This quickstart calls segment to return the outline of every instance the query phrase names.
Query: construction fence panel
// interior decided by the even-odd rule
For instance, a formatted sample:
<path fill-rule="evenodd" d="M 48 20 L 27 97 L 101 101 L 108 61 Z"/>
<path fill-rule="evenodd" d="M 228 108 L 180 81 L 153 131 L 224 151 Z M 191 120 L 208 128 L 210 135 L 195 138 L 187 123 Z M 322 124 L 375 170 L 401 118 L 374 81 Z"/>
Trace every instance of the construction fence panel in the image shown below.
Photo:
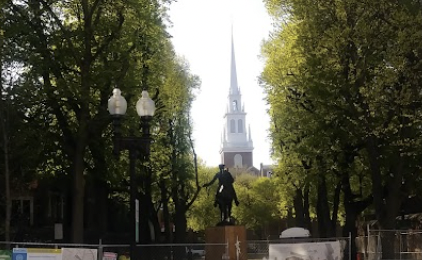
<path fill-rule="evenodd" d="M 31 260 L 35 259 L 68 260 L 128 260 L 130 255 L 130 245 L 126 244 L 102 244 L 101 242 L 97 244 L 76 244 L 54 243 L 17 242 L 0 242 L 0 260 L 12 260 L 13 254 L 22 254 L 20 258 L 13 257 L 13 259 L 24 259 Z M 138 244 L 136 247 L 136 254 L 140 259 L 147 260 L 196 260 L 205 259 L 206 250 L 222 252 L 226 252 L 227 244 L 194 243 L 179 244 Z"/>
<path fill-rule="evenodd" d="M 356 240 L 357 249 L 362 260 L 396 259 L 411 260 L 422 260 L 422 231 L 404 230 L 368 230 L 368 235 L 357 237 Z M 383 255 L 383 247 L 390 251 L 388 257 Z"/>
<path fill-rule="evenodd" d="M 287 259 L 294 260 L 310 260 L 327 259 L 350 260 L 352 259 L 350 237 L 336 237 L 332 238 L 287 238 L 275 240 L 255 240 L 247 241 L 248 245 L 248 259 L 256 259 L 279 260 Z"/>
<path fill-rule="evenodd" d="M 270 248 L 275 248 L 279 245 L 283 245 L 294 253 L 287 260 L 313 260 L 324 259 L 351 260 L 350 251 L 350 238 L 337 237 L 335 238 L 304 238 L 269 240 L 251 240 L 247 241 L 247 255 L 248 260 L 283 260 L 272 257 L 271 259 Z M 101 241 L 97 244 L 73 244 L 51 243 L 11 242 L 10 243 L 0 242 L 0 256 L 0 260 L 8 260 L 8 252 L 10 256 L 12 251 L 4 251 L 7 247 L 10 249 L 19 249 L 23 251 L 27 250 L 28 255 L 36 255 L 38 260 L 40 254 L 56 254 L 56 258 L 49 257 L 48 259 L 61 260 L 128 260 L 130 253 L 130 246 L 127 244 L 102 244 Z M 227 244 L 196 243 L 196 244 L 186 243 L 188 244 L 147 244 L 142 245 L 138 244 L 136 248 L 137 254 L 141 259 L 150 260 L 197 260 L 204 259 L 207 251 L 207 259 L 214 254 L 224 256 L 227 251 Z M 332 243 L 340 244 L 341 252 L 341 256 L 337 257 L 333 257 Z M 293 252 L 298 248 L 303 251 L 308 252 Z M 61 257 L 56 253 L 62 250 Z M 311 248 L 318 248 L 318 250 L 310 251 Z M 2 251 L 6 258 L 1 257 Z M 29 256 L 28 260 L 32 260 Z"/>

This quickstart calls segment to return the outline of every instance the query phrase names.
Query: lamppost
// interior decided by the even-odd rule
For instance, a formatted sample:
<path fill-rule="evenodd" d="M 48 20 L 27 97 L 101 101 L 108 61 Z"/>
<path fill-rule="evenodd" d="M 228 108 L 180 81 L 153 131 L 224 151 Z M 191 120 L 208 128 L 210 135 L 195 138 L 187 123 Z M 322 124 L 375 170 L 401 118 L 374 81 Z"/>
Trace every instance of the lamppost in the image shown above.
<path fill-rule="evenodd" d="M 125 99 L 121 94 L 120 89 L 116 88 L 113 91 L 113 95 L 108 102 L 108 109 L 113 119 L 113 152 L 117 155 L 122 151 L 126 150 L 129 151 L 130 191 L 130 224 L 131 228 L 130 251 L 130 260 L 136 260 L 135 255 L 136 245 L 139 241 L 139 214 L 138 201 L 136 200 L 137 190 L 135 175 L 135 164 L 136 160 L 139 156 L 148 157 L 150 152 L 151 137 L 150 134 L 150 122 L 155 111 L 155 103 L 149 96 L 147 91 L 142 91 L 142 96 L 138 101 L 136 105 L 136 109 L 141 121 L 140 125 L 142 130 L 142 134 L 140 137 L 132 135 L 128 136 L 122 136 L 121 129 L 121 120 L 127 109 L 127 103 Z"/>

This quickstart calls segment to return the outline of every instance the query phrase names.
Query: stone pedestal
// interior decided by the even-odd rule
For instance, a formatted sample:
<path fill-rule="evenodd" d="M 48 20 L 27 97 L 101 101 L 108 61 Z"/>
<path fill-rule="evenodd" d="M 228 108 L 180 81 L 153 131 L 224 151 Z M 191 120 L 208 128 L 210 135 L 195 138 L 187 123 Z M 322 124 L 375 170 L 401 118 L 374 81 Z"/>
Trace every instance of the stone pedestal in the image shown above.
<path fill-rule="evenodd" d="M 206 251 L 205 258 L 207 260 L 247 260 L 246 230 L 244 226 L 222 226 L 218 227 L 211 227 L 206 229 L 205 236 L 206 247 L 205 250 Z M 222 245 L 212 245 L 217 243 Z"/>

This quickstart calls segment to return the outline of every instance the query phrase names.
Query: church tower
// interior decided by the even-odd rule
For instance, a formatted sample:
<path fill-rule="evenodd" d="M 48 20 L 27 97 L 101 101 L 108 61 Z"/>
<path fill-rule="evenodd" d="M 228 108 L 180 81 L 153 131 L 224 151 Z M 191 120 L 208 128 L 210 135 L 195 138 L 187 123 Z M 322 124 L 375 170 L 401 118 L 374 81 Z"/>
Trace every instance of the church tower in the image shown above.
<path fill-rule="evenodd" d="M 224 126 L 222 136 L 220 153 L 222 162 L 228 169 L 249 169 L 253 168 L 253 143 L 251 137 L 250 127 L 246 128 L 246 113 L 242 102 L 240 89 L 238 85 L 237 78 L 235 55 L 233 37 L 233 33 L 232 31 L 231 40 L 231 66 L 230 85 L 227 102 L 228 102 L 224 118 Z"/>

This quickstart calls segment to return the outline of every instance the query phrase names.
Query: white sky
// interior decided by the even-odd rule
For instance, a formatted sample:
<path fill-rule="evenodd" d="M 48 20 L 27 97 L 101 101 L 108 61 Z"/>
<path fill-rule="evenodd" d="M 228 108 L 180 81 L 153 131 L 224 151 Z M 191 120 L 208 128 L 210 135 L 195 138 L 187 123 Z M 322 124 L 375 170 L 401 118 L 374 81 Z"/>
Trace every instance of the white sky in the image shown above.
<path fill-rule="evenodd" d="M 268 136 L 269 118 L 262 88 L 258 83 L 258 77 L 263 69 L 264 61 L 260 56 L 260 50 L 263 39 L 267 39 L 272 28 L 272 21 L 267 13 L 262 0 L 179 0 L 171 4 L 169 13 L 173 26 L 169 28 L 169 33 L 173 36 L 172 41 L 178 55 L 183 57 L 189 62 L 192 73 L 200 77 L 202 84 L 192 108 L 192 116 L 194 124 L 193 136 L 197 155 L 206 162 L 207 166 L 216 166 L 221 162 L 219 153 L 221 136 L 223 128 L 223 120 L 230 83 L 231 24 L 233 23 L 233 32 L 238 80 L 246 113 L 246 124 L 250 125 L 254 147 L 254 166 L 259 169 L 259 163 L 270 164 L 270 144 Z"/>

